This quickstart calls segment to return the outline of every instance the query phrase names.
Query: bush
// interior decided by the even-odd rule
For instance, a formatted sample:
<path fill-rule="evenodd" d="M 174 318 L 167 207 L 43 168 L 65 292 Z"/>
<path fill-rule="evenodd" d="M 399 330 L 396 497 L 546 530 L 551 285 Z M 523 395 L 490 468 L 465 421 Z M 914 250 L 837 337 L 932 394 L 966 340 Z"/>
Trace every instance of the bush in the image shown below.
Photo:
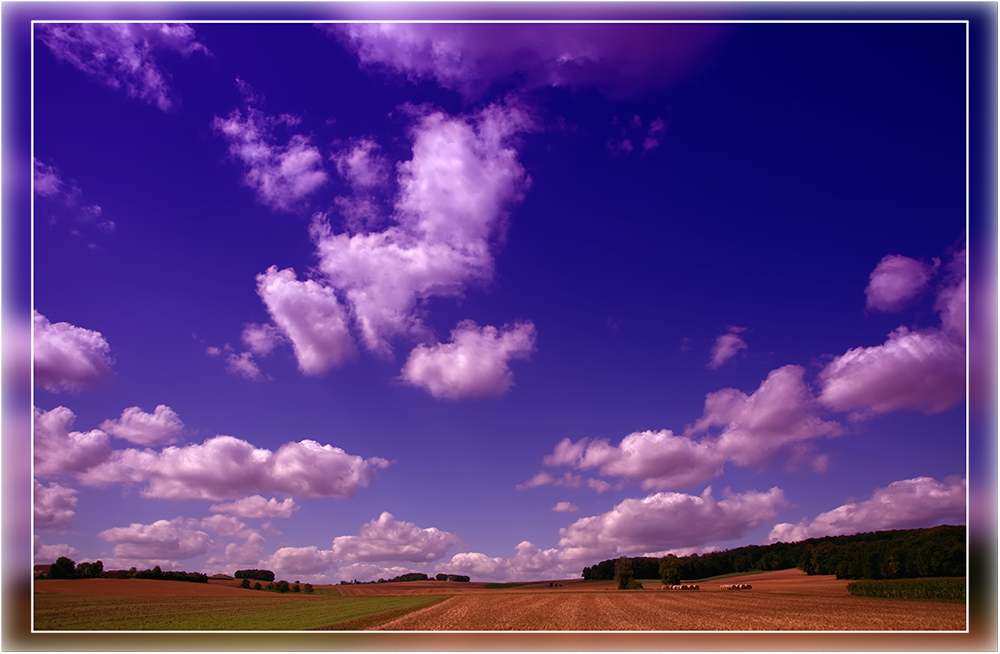
<path fill-rule="evenodd" d="M 262 586 L 260 582 L 256 582 L 253 587 L 254 590 L 261 590 L 262 588 Z"/>
<path fill-rule="evenodd" d="M 280 593 L 286 593 L 290 591 L 290 586 L 288 582 L 284 580 L 282 580 L 276 583 L 274 590 Z"/>
<path fill-rule="evenodd" d="M 312 584 L 306 583 L 303 588 L 305 593 L 313 593 L 314 591 Z"/>
<path fill-rule="evenodd" d="M 248 589 L 251 587 L 250 584 L 249 579 L 245 578 L 243 578 L 239 587 Z"/>

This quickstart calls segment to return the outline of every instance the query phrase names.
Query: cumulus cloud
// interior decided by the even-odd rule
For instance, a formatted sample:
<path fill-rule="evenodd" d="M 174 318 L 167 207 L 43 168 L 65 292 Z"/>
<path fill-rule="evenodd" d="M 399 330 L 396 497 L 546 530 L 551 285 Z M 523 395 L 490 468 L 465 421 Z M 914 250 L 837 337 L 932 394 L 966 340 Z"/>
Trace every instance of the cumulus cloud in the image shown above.
<path fill-rule="evenodd" d="M 837 411 L 850 411 L 855 418 L 907 409 L 933 413 L 944 411 L 961 403 L 965 397 L 965 336 L 966 288 L 964 268 L 965 254 L 964 249 L 954 256 L 948 267 L 949 272 L 945 286 L 939 291 L 935 306 L 942 320 L 941 328 L 931 327 L 911 330 L 903 325 L 890 333 L 886 342 L 878 346 L 853 348 L 829 363 L 819 375 L 822 390 L 819 399 L 826 406 Z"/>
<path fill-rule="evenodd" d="M 737 355 L 739 351 L 748 347 L 744 340 L 738 335 L 746 330 L 746 328 L 730 326 L 725 334 L 720 335 L 717 339 L 711 351 L 708 367 L 714 370 L 720 367 Z"/>
<path fill-rule="evenodd" d="M 471 397 L 500 396 L 513 386 L 513 374 L 507 365 L 510 360 L 527 358 L 534 349 L 535 329 L 531 322 L 518 323 L 500 330 L 492 326 L 479 327 L 474 321 L 466 320 L 459 323 L 451 333 L 451 342 L 444 344 L 420 345 L 411 352 L 402 370 L 402 379 L 414 386 L 423 388 L 436 398 L 456 400 Z"/>
<path fill-rule="evenodd" d="M 199 528 L 199 521 L 190 519 L 177 518 L 173 520 L 159 520 L 151 524 L 132 523 L 127 527 L 116 527 L 99 532 L 97 537 L 114 544 L 113 555 L 117 558 L 143 561 L 164 560 L 182 560 L 205 554 L 213 544 L 211 537 Z"/>
<path fill-rule="evenodd" d="M 76 548 L 64 543 L 50 545 L 46 545 L 38 535 L 33 536 L 33 551 L 35 564 L 40 564 L 53 563 L 60 557 L 65 557 L 73 559 L 80 553 Z"/>
<path fill-rule="evenodd" d="M 214 129 L 223 135 L 229 143 L 230 154 L 244 165 L 244 183 L 255 191 L 260 202 L 273 210 L 294 211 L 302 206 L 304 199 L 326 183 L 328 178 L 323 168 L 323 157 L 307 136 L 293 133 L 286 144 L 279 144 L 273 133 L 279 126 L 294 127 L 300 120 L 291 115 L 269 116 L 258 107 L 259 101 L 245 81 L 236 80 L 247 102 L 246 115 L 235 109 L 226 119 L 215 117 L 212 124 Z"/>
<path fill-rule="evenodd" d="M 107 461 L 88 469 L 79 475 L 82 482 L 92 486 L 107 486 L 114 483 L 146 483 L 140 494 L 144 497 L 173 500 L 204 499 L 216 501 L 240 497 L 256 492 L 276 492 L 295 496 L 344 498 L 353 496 L 358 488 L 367 486 L 375 475 L 375 469 L 387 466 L 387 461 L 377 457 L 366 459 L 348 454 L 340 448 L 310 440 L 285 443 L 275 453 L 231 436 L 216 436 L 199 444 L 166 447 L 162 451 L 130 449 L 115 451 Z"/>
<path fill-rule="evenodd" d="M 228 372 L 239 375 L 245 379 L 252 381 L 262 381 L 267 378 L 260 370 L 255 361 L 251 352 L 245 352 L 237 353 L 232 351 L 228 353 L 226 360 L 226 368 Z"/>
<path fill-rule="evenodd" d="M 77 503 L 77 490 L 52 483 L 47 486 L 35 480 L 34 485 L 34 529 L 69 529 L 75 512 L 74 508 Z"/>
<path fill-rule="evenodd" d="M 429 335 L 417 311 L 417 304 L 433 297 L 460 297 L 468 285 L 490 281 L 495 267 L 491 249 L 503 234 L 507 207 L 520 200 L 529 182 L 511 141 L 515 135 L 531 126 L 526 112 L 514 106 L 494 104 L 471 116 L 448 116 L 442 112 L 416 110 L 412 159 L 397 165 L 399 193 L 390 226 L 382 231 L 356 234 L 334 233 L 324 215 L 317 215 L 311 232 L 320 258 L 319 267 L 332 287 L 343 294 L 366 347 L 376 353 L 391 354 L 390 339 L 401 334 L 425 338 Z"/>
<path fill-rule="evenodd" d="M 106 420 L 100 424 L 100 429 L 113 436 L 141 445 L 150 445 L 167 444 L 175 442 L 184 430 L 184 426 L 176 412 L 166 405 L 158 405 L 152 414 L 143 412 L 138 406 L 125 409 L 118 420 Z"/>
<path fill-rule="evenodd" d="M 214 504 L 209 507 L 211 512 L 230 514 L 246 518 L 289 518 L 293 512 L 299 508 L 292 498 L 286 498 L 280 502 L 275 498 L 266 499 L 258 494 L 238 499 L 234 502 Z"/>
<path fill-rule="evenodd" d="M 939 263 L 936 259 L 933 266 L 921 261 L 900 255 L 887 255 L 879 263 L 870 275 L 870 281 L 865 290 L 866 306 L 871 309 L 886 312 L 895 312 L 901 310 L 907 302 L 916 297 L 926 289 Z"/>
<path fill-rule="evenodd" d="M 276 266 L 271 266 L 267 271 L 257 276 L 257 291 L 273 320 L 292 344 L 301 372 L 310 375 L 320 375 L 354 357 L 356 350 L 347 323 L 347 315 L 332 289 L 311 280 L 299 281 L 292 269 L 278 270 Z"/>
<path fill-rule="evenodd" d="M 565 501 L 561 501 L 556 504 L 551 510 L 555 512 L 568 513 L 574 513 L 578 511 L 578 507 L 570 502 Z"/>
<path fill-rule="evenodd" d="M 322 550 L 313 545 L 306 547 L 282 547 L 265 560 L 269 569 L 294 575 L 315 575 L 329 570 L 335 563 L 332 554 L 329 550 Z"/>
<path fill-rule="evenodd" d="M 111 359 L 109 355 L 110 347 L 100 332 L 84 329 L 64 322 L 52 323 L 35 309 L 33 313 L 33 335 L 35 383 L 51 392 L 70 391 L 77 392 L 106 380 L 111 376 Z"/>
<path fill-rule="evenodd" d="M 122 23 L 39 23 L 37 27 L 37 36 L 59 60 L 66 62 L 109 87 L 122 90 L 129 96 L 156 106 L 166 112 L 176 107 L 178 100 L 168 85 L 168 76 L 159 66 L 156 60 L 162 53 L 171 52 L 187 56 L 197 52 L 209 54 L 207 49 L 195 40 L 194 30 L 186 24 Z"/>
<path fill-rule="evenodd" d="M 885 530 L 922 528 L 943 524 L 964 524 L 966 512 L 966 481 L 963 477 L 953 476 L 940 481 L 927 477 L 920 477 L 894 482 L 883 488 L 876 489 L 871 498 L 861 502 L 851 502 L 821 514 L 811 521 L 804 519 L 797 524 L 783 523 L 775 525 L 766 542 L 795 542 L 811 538 Z"/>
<path fill-rule="evenodd" d="M 367 523 L 362 527 L 358 536 L 342 536 L 334 538 L 332 548 L 333 555 L 336 559 L 354 562 L 388 562 L 407 561 L 418 563 L 432 561 L 442 557 L 449 547 L 458 543 L 458 536 L 432 528 L 422 529 L 413 523 L 396 520 L 389 512 L 383 512 L 380 517 Z"/>
<path fill-rule="evenodd" d="M 458 91 L 469 98 L 483 94 L 494 82 L 515 81 L 526 87 L 562 86 L 584 84 L 594 85 L 617 95 L 632 94 L 646 88 L 663 86 L 679 78 L 723 32 L 718 26 L 702 25 L 692 30 L 690 25 L 484 24 L 379 24 L 367 23 L 323 26 L 356 54 L 363 65 L 405 76 L 413 82 L 431 78 L 440 86 Z"/>
<path fill-rule="evenodd" d="M 45 478 L 81 473 L 108 460 L 112 454 L 109 436 L 100 430 L 92 430 L 88 432 L 71 432 L 70 428 L 75 419 L 73 412 L 67 408 L 59 406 L 47 412 L 34 407 L 34 473 L 36 477 Z"/>
<path fill-rule="evenodd" d="M 370 139 L 358 139 L 352 143 L 350 147 L 337 153 L 332 156 L 339 174 L 354 188 L 358 190 L 366 190 L 385 185 L 389 180 L 389 164 L 385 156 L 378 153 L 379 145 Z"/>
<path fill-rule="evenodd" d="M 517 491 L 549 485 L 576 489 L 585 486 L 601 493 L 613 489 L 618 491 L 622 488 L 621 484 L 614 486 L 603 480 L 592 478 L 587 478 L 567 472 L 561 477 L 556 477 L 545 471 L 541 471 L 525 483 L 516 485 Z"/>
<path fill-rule="evenodd" d="M 735 539 L 774 519 L 778 511 L 789 507 L 782 491 L 775 487 L 766 492 L 750 491 L 741 494 L 725 493 L 724 499 L 715 500 L 709 487 L 699 496 L 663 491 L 643 498 L 627 498 L 605 514 L 580 519 L 568 527 L 560 529 L 559 546 L 569 558 L 589 557 L 595 560 L 638 552 L 696 546 Z"/>

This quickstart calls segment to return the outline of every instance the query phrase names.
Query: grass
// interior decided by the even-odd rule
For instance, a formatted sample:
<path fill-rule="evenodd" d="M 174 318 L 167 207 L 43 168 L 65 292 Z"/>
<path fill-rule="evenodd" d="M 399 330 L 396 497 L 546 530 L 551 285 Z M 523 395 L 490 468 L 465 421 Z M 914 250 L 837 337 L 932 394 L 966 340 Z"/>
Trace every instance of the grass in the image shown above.
<path fill-rule="evenodd" d="M 847 587 L 849 595 L 861 597 L 873 597 L 899 599 L 964 601 L 966 596 L 965 578 L 922 578 L 920 579 L 868 580 L 860 580 L 849 583 Z"/>
<path fill-rule="evenodd" d="M 442 601 L 447 598 L 441 596 L 321 597 L 268 596 L 239 598 L 221 597 L 137 597 L 54 594 L 35 594 L 35 630 L 168 630 L 191 631 L 241 630 L 360 629 Z"/>
<path fill-rule="evenodd" d="M 751 570 L 740 572 L 736 572 L 713 576 L 706 578 L 690 580 L 682 580 L 682 583 L 697 583 L 708 582 L 723 579 L 763 573 L 766 571 L 754 569 L 755 570 Z"/>
<path fill-rule="evenodd" d="M 527 582 L 510 582 L 508 583 L 490 583 L 485 585 L 484 588 L 489 589 L 500 589 L 517 587 L 526 585 Z"/>

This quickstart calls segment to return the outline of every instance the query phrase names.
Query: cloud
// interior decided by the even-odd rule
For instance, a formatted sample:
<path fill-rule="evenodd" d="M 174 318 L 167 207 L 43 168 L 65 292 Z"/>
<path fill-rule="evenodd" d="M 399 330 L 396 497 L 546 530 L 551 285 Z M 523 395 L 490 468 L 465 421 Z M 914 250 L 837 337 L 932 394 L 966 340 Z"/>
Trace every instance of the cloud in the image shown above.
<path fill-rule="evenodd" d="M 458 91 L 469 99 L 482 95 L 494 82 L 515 82 L 524 88 L 586 84 L 596 86 L 615 95 L 632 95 L 645 89 L 665 86 L 682 76 L 718 38 L 722 31 L 719 26 L 662 25 L 512 24 L 356 24 L 321 26 L 356 54 L 363 66 L 402 75 L 414 82 L 431 79 L 442 87 Z"/>
<path fill-rule="evenodd" d="M 392 350 L 388 340 L 401 335 L 423 338 L 430 336 L 417 311 L 417 305 L 433 297 L 460 297 L 470 283 L 488 283 L 495 271 L 491 250 L 504 234 L 507 208 L 521 199 L 529 181 L 512 145 L 512 138 L 532 125 L 525 111 L 513 106 L 493 104 L 472 116 L 452 117 L 438 111 L 411 109 L 417 116 L 413 134 L 413 157 L 397 165 L 399 193 L 390 226 L 382 231 L 356 234 L 334 233 L 324 215 L 317 215 L 311 232 L 320 258 L 319 266 L 329 285 L 344 297 L 367 349 L 387 356 Z"/>
<path fill-rule="evenodd" d="M 402 370 L 402 379 L 414 386 L 425 389 L 435 398 L 457 400 L 472 397 L 500 396 L 513 387 L 513 374 L 507 365 L 510 360 L 527 358 L 535 347 L 535 328 L 531 322 L 517 323 L 500 330 L 492 326 L 479 327 L 474 321 L 466 320 L 459 323 L 451 333 L 451 340 L 448 344 L 419 345 L 410 354 Z"/>
<path fill-rule="evenodd" d="M 358 536 L 342 536 L 334 538 L 332 548 L 334 558 L 354 562 L 389 562 L 408 561 L 416 563 L 428 562 L 441 558 L 449 547 L 458 543 L 459 539 L 455 535 L 432 528 L 421 529 L 413 523 L 396 520 L 389 512 L 383 512 L 380 517 L 367 523 L 362 527 Z"/>
<path fill-rule="evenodd" d="M 60 557 L 65 557 L 73 559 L 79 554 L 79 550 L 67 544 L 63 543 L 51 545 L 46 545 L 38 535 L 33 536 L 33 544 L 34 564 L 40 564 L 53 563 Z"/>
<path fill-rule="evenodd" d="M 297 511 L 299 507 L 292 498 L 287 497 L 280 502 L 273 497 L 269 500 L 259 495 L 251 495 L 226 504 L 214 504 L 207 509 L 215 513 L 229 513 L 245 518 L 291 518 L 293 511 Z"/>
<path fill-rule="evenodd" d="M 353 340 L 348 329 L 346 312 L 338 300 L 333 290 L 312 280 L 299 281 L 292 269 L 278 270 L 276 266 L 271 266 L 267 271 L 257 276 L 257 291 L 273 320 L 292 344 L 301 372 L 310 375 L 320 375 L 354 357 L 356 352 Z"/>
<path fill-rule="evenodd" d="M 884 312 L 895 312 L 901 310 L 907 302 L 916 297 L 926 289 L 939 264 L 936 259 L 933 267 L 921 261 L 900 255 L 887 255 L 879 263 L 870 275 L 870 281 L 865 290 L 867 308 Z"/>
<path fill-rule="evenodd" d="M 158 405 L 152 414 L 143 412 L 138 406 L 125 409 L 118 420 L 106 420 L 100 424 L 100 429 L 113 436 L 141 445 L 150 445 L 167 444 L 175 442 L 184 430 L 184 426 L 177 413 L 165 405 Z"/>
<path fill-rule="evenodd" d="M 216 501 L 240 497 L 256 492 L 275 492 L 304 497 L 352 497 L 359 487 L 366 487 L 375 476 L 375 469 L 387 466 L 388 462 L 377 457 L 366 459 L 345 453 L 342 449 L 308 440 L 286 443 L 275 452 L 253 446 L 249 443 L 231 436 L 216 436 L 199 445 L 171 446 L 160 451 L 131 449 L 115 451 L 110 459 L 79 474 L 81 481 L 87 485 L 102 487 L 117 483 L 147 483 L 141 491 L 142 497 L 175 500 L 204 499 Z"/>
<path fill-rule="evenodd" d="M 37 37 L 47 46 L 59 60 L 66 62 L 109 87 L 122 90 L 128 95 L 168 111 L 176 107 L 178 99 L 169 87 L 167 75 L 158 67 L 156 57 L 165 52 L 176 52 L 186 57 L 198 51 L 209 55 L 208 50 L 195 40 L 194 30 L 186 24 L 122 23 L 41 23 L 37 25 Z"/>
<path fill-rule="evenodd" d="M 75 419 L 75 415 L 68 409 L 61 406 L 46 412 L 34 407 L 34 473 L 36 477 L 47 478 L 83 472 L 108 460 L 112 453 L 108 435 L 98 429 L 87 432 L 70 432 L 69 429 Z"/>
<path fill-rule="evenodd" d="M 52 483 L 47 487 L 35 479 L 34 484 L 34 529 L 69 529 L 75 512 L 73 508 L 77 505 L 77 490 Z"/>
<path fill-rule="evenodd" d="M 237 374 L 250 381 L 261 381 L 267 378 L 261 372 L 250 352 L 243 352 L 238 354 L 234 352 L 229 352 L 226 361 L 226 367 L 227 371 L 233 374 Z"/>
<path fill-rule="evenodd" d="M 274 571 L 293 575 L 314 575 L 322 573 L 334 566 L 335 562 L 329 550 L 321 550 L 315 546 L 306 547 L 284 547 L 279 549 L 266 560 L 266 566 Z"/>
<path fill-rule="evenodd" d="M 775 487 L 766 492 L 750 491 L 739 494 L 725 493 L 724 499 L 715 500 L 709 487 L 699 496 L 677 493 L 661 492 L 642 498 L 627 498 L 605 514 L 580 519 L 568 527 L 560 529 L 559 545 L 567 556 L 573 558 L 589 557 L 593 560 L 638 552 L 690 547 L 739 538 L 748 532 L 774 519 L 778 511 L 789 507 L 782 491 Z"/>
<path fill-rule="evenodd" d="M 871 499 L 861 502 L 851 502 L 821 514 L 811 521 L 804 519 L 797 524 L 783 523 L 775 525 L 768 537 L 767 543 L 782 542 L 793 542 L 826 536 L 843 535 L 875 531 L 929 527 L 941 524 L 964 524 L 966 511 L 966 481 L 963 477 L 953 476 L 940 481 L 927 477 L 920 477 L 894 482 L 883 488 L 876 489 Z"/>
<path fill-rule="evenodd" d="M 900 410 L 918 410 L 928 413 L 937 413 L 959 405 L 965 398 L 966 287 L 965 272 L 965 249 L 954 254 L 947 266 L 944 286 L 939 290 L 935 305 L 942 322 L 940 328 L 931 327 L 912 330 L 902 325 L 890 333 L 886 342 L 879 346 L 853 348 L 829 363 L 819 375 L 822 390 L 819 399 L 826 406 L 837 411 L 850 411 L 853 419 Z M 897 262 L 899 257 L 885 257 Z"/>
<path fill-rule="evenodd" d="M 389 181 L 389 162 L 383 155 L 376 154 L 379 149 L 379 145 L 370 139 L 358 139 L 352 143 L 350 148 L 340 151 L 332 156 L 339 174 L 356 190 L 367 190 L 384 185 Z"/>
<path fill-rule="evenodd" d="M 159 520 L 151 524 L 132 523 L 127 527 L 116 527 L 99 532 L 97 537 L 114 544 L 113 555 L 118 558 L 150 562 L 163 559 L 180 560 L 192 558 L 206 553 L 213 544 L 211 537 L 205 532 L 199 529 L 200 523 L 196 520 L 177 518 L 173 520 Z"/>
<path fill-rule="evenodd" d="M 250 323 L 245 325 L 240 338 L 253 354 L 261 356 L 267 356 L 278 345 L 285 341 L 285 337 L 279 328 L 271 324 L 262 324 Z"/>
<path fill-rule="evenodd" d="M 283 146 L 277 143 L 273 133 L 281 124 L 293 128 L 300 120 L 290 115 L 271 116 L 264 114 L 257 106 L 259 101 L 247 84 L 238 78 L 237 83 L 247 102 L 246 115 L 235 109 L 226 119 L 215 117 L 211 126 L 229 142 L 229 153 L 242 163 L 245 169 L 244 184 L 255 190 L 259 202 L 276 211 L 295 211 L 301 207 L 304 199 L 326 183 L 328 178 L 323 168 L 323 157 L 307 136 L 294 133 Z"/>
<path fill-rule="evenodd" d="M 88 330 L 64 322 L 52 323 L 36 310 L 33 314 L 33 334 L 35 383 L 52 392 L 69 391 L 77 392 L 100 383 L 111 376 L 111 360 L 109 354 L 110 347 L 100 332 Z"/>
<path fill-rule="evenodd" d="M 576 489 L 586 486 L 600 493 L 610 490 L 621 490 L 621 485 L 614 486 L 603 480 L 592 478 L 587 478 L 567 472 L 561 477 L 554 477 L 546 471 L 540 471 L 527 482 L 516 485 L 517 491 L 549 485 Z"/>
<path fill-rule="evenodd" d="M 717 339 L 711 351 L 709 363 L 706 365 L 711 369 L 717 369 L 737 355 L 739 351 L 747 348 L 748 346 L 738 334 L 747 330 L 746 328 L 730 326 L 725 334 L 720 335 Z"/>
<path fill-rule="evenodd" d="M 565 501 L 561 501 L 556 504 L 551 510 L 555 512 L 566 513 L 574 513 L 578 511 L 578 507 L 570 502 Z"/>
<path fill-rule="evenodd" d="M 100 229 L 106 232 L 113 232 L 116 223 L 107 219 L 101 220 L 102 210 L 100 206 L 84 204 L 82 190 L 74 181 L 64 181 L 55 166 L 46 164 L 35 158 L 34 162 L 33 185 L 35 195 L 42 197 L 62 205 L 72 212 L 77 223 L 88 224 L 95 224 Z M 54 216 L 51 221 L 55 220 Z"/>

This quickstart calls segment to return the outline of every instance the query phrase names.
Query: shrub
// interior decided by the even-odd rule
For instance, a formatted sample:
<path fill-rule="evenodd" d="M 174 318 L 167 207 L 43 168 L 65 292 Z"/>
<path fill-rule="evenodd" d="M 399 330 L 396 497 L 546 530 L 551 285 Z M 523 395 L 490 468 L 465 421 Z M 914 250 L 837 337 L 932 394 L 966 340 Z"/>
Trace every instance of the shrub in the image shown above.
<path fill-rule="evenodd" d="M 249 579 L 245 578 L 243 578 L 241 582 L 239 587 L 248 589 L 251 588 L 250 584 Z"/>
<path fill-rule="evenodd" d="M 314 591 L 312 584 L 306 583 L 303 588 L 305 593 L 313 593 Z"/>

